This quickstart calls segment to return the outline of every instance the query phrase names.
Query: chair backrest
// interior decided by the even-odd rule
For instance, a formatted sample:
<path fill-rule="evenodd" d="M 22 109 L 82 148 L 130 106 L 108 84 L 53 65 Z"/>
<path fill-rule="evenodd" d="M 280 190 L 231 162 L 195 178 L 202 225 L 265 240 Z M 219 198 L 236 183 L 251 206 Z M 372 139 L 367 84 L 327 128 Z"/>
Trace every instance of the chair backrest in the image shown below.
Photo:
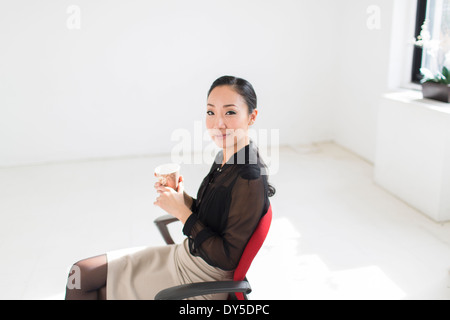
<path fill-rule="evenodd" d="M 246 246 L 241 257 L 238 265 L 234 272 L 233 281 L 240 281 L 244 280 L 247 272 L 253 260 L 258 252 L 262 246 L 268 233 L 271 224 L 272 218 L 272 209 L 271 204 L 268 210 L 265 215 L 261 219 Z M 238 300 L 244 300 L 244 297 L 242 293 L 235 293 Z"/>

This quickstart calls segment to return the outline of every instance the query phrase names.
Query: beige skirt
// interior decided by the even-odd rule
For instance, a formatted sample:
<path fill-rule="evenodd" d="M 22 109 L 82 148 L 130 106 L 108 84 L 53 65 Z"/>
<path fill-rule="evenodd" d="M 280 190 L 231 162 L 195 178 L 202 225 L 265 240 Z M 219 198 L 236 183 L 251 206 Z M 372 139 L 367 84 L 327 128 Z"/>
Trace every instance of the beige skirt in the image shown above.
<path fill-rule="evenodd" d="M 158 292 L 166 288 L 179 285 L 197 282 L 216 281 L 227 281 L 232 280 L 233 272 L 213 267 L 206 263 L 202 258 L 191 255 L 188 246 L 188 238 L 181 244 L 170 245 L 159 247 L 143 247 L 114 251 L 107 253 L 108 264 L 107 283 L 107 300 L 152 300 Z M 194 297 L 190 299 L 196 300 L 213 299 L 219 300 L 227 299 L 228 293 Z"/>

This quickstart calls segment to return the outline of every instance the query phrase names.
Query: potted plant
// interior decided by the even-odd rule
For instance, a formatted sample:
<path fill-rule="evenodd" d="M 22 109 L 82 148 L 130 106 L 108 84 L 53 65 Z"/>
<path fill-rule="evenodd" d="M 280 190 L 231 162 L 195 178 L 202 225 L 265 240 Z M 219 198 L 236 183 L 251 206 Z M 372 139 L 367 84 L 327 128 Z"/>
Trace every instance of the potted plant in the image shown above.
<path fill-rule="evenodd" d="M 431 58 L 430 63 L 430 68 L 421 68 L 420 71 L 424 78 L 421 80 L 423 96 L 430 99 L 438 100 L 443 102 L 450 103 L 450 73 L 449 69 L 450 61 L 450 34 L 445 34 L 441 35 L 440 40 L 432 39 L 428 27 L 428 21 L 426 20 L 422 26 L 421 34 L 414 41 L 414 45 L 423 48 L 425 53 Z"/>
<path fill-rule="evenodd" d="M 448 69 L 444 66 L 441 72 L 436 73 L 438 74 L 433 74 L 430 70 L 425 68 L 421 68 L 421 72 L 425 77 L 421 80 L 422 86 L 422 90 L 424 98 L 432 99 L 448 103 L 450 103 L 450 73 Z"/>

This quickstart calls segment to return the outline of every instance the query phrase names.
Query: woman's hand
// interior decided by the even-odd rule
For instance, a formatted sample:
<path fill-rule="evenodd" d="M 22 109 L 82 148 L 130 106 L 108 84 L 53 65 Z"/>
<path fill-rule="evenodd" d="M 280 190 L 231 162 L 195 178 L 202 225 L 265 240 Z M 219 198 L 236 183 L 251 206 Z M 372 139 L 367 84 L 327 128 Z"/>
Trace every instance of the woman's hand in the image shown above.
<path fill-rule="evenodd" d="M 162 185 L 158 182 L 155 183 L 155 188 L 159 195 L 154 203 L 156 205 L 178 219 L 184 224 L 188 218 L 192 213 L 185 203 L 184 188 L 183 176 L 180 176 L 178 183 L 177 191 L 172 188 Z"/>

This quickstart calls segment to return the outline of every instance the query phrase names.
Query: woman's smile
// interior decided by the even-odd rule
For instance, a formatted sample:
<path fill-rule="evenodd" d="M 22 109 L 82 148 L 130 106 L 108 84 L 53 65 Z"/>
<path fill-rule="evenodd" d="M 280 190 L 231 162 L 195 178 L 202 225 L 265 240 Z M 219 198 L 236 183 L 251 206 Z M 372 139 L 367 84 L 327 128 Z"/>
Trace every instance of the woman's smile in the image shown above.
<path fill-rule="evenodd" d="M 222 139 L 222 140 L 227 138 L 227 137 L 231 136 L 231 133 L 225 133 L 221 134 L 217 134 L 213 136 L 217 139 Z"/>

